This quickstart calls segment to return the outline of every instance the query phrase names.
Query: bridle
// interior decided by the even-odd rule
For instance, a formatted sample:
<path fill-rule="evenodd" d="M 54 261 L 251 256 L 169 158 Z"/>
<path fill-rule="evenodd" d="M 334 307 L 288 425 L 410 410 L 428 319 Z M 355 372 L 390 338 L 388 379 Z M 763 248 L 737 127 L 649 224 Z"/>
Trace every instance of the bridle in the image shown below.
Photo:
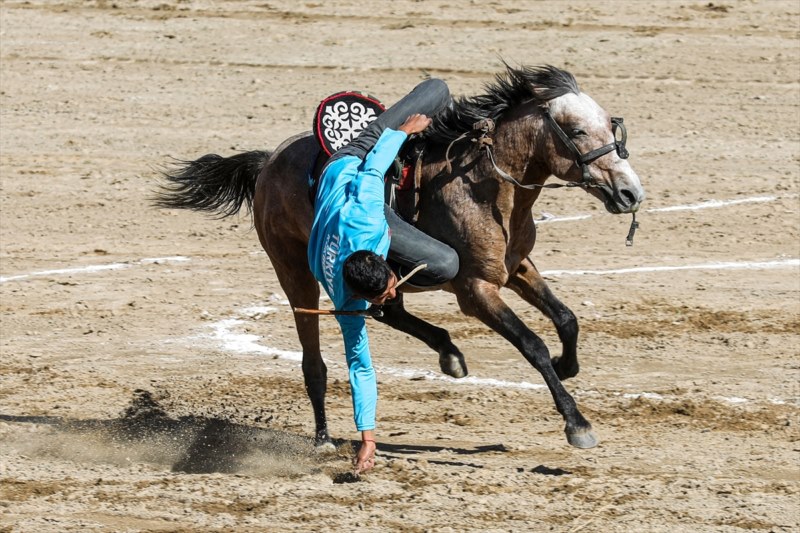
<path fill-rule="evenodd" d="M 589 169 L 589 164 L 614 150 L 620 158 L 626 159 L 630 156 L 626 147 L 627 133 L 622 117 L 611 117 L 612 132 L 614 136 L 614 141 L 589 152 L 582 154 L 574 143 L 550 114 L 548 109 L 544 108 L 543 113 L 548 123 L 559 138 L 573 155 L 576 166 L 582 170 L 582 177 L 581 181 L 540 184 L 523 184 L 506 172 L 499 168 L 495 160 L 492 149 L 493 141 L 490 135 L 495 129 L 495 122 L 489 118 L 482 119 L 474 124 L 472 130 L 464 133 L 455 139 L 449 144 L 445 154 L 445 161 L 448 173 L 452 172 L 449 154 L 453 145 L 467 137 L 471 137 L 471 141 L 477 144 L 479 150 L 484 148 L 496 173 L 504 180 L 520 188 L 530 190 L 550 188 L 572 187 L 593 188 L 605 188 L 606 186 L 595 182 L 592 178 Z M 631 224 L 626 240 L 626 246 L 632 246 L 634 234 L 639 225 L 634 212 Z M 617 140 L 617 130 L 621 131 L 621 138 Z"/>
<path fill-rule="evenodd" d="M 626 147 L 627 133 L 622 117 L 611 117 L 612 130 L 614 141 L 589 152 L 582 154 L 574 143 L 555 120 L 545 107 L 542 113 L 556 135 L 573 155 L 576 166 L 582 170 L 582 181 L 544 184 L 523 184 L 497 166 L 492 149 L 493 141 L 489 135 L 495 131 L 495 124 L 492 119 L 486 118 L 475 123 L 471 131 L 466 132 L 451 142 L 447 149 L 445 156 L 448 172 L 452 172 L 449 154 L 451 148 L 454 144 L 467 137 L 473 137 L 472 141 L 478 145 L 479 149 L 485 149 L 494 169 L 499 176 L 518 187 L 530 190 L 541 188 L 579 187 L 587 188 L 604 187 L 592 180 L 588 165 L 615 149 L 620 158 L 626 159 L 630 156 Z M 617 139 L 617 130 L 621 131 L 621 138 Z"/>
<path fill-rule="evenodd" d="M 556 134 L 573 155 L 576 164 L 582 171 L 582 181 L 578 184 L 585 187 L 595 187 L 599 186 L 592 181 L 588 165 L 597 159 L 605 155 L 615 149 L 620 158 L 625 159 L 629 158 L 629 153 L 626 148 L 627 133 L 622 117 L 611 117 L 612 132 L 614 136 L 614 141 L 601 147 L 584 154 L 580 152 L 574 143 L 552 116 L 548 109 L 543 109 L 543 114 Z M 621 138 L 617 140 L 617 132 L 618 128 L 621 132 Z"/>
<path fill-rule="evenodd" d="M 582 171 L 582 178 L 580 182 L 574 182 L 583 188 L 596 187 L 604 187 L 592 180 L 588 165 L 599 158 L 614 150 L 621 159 L 626 159 L 630 156 L 626 147 L 627 133 L 622 117 L 610 117 L 614 141 L 582 155 L 574 143 L 550 114 L 549 110 L 545 108 L 543 114 L 555 133 L 570 151 L 574 157 L 575 163 Z M 632 246 L 635 232 L 639 225 L 636 219 L 636 214 L 634 211 L 628 234 L 626 238 L 626 246 Z M 621 131 L 621 138 L 617 139 L 617 129 Z"/>

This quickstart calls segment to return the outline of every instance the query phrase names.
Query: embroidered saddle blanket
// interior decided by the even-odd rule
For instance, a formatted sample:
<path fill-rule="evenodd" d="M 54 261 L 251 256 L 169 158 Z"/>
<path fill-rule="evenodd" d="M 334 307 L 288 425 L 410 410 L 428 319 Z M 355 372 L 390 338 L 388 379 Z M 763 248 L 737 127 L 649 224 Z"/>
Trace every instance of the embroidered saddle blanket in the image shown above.
<path fill-rule="evenodd" d="M 325 164 L 332 154 L 356 138 L 362 130 L 385 110 L 385 106 L 374 96 L 355 91 L 342 91 L 329 96 L 322 100 L 315 111 L 313 122 L 313 132 L 320 147 L 318 154 L 308 173 L 309 187 L 309 198 L 313 206 L 316 193 L 317 183 Z M 403 218 L 412 224 L 415 217 L 416 194 L 414 162 L 411 155 L 416 149 L 412 146 L 404 146 L 393 167 L 386 173 L 386 202 Z"/>

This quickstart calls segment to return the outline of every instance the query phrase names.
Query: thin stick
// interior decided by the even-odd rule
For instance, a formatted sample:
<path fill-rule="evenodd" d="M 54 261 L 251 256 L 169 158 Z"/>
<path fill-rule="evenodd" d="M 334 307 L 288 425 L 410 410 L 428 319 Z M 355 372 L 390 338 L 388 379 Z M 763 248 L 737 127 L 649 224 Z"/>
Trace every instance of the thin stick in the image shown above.
<path fill-rule="evenodd" d="M 344 316 L 362 316 L 373 317 L 377 311 L 369 309 L 361 311 L 345 311 L 321 309 L 313 309 L 292 307 L 295 314 L 323 315 Z M 395 289 L 410 279 L 414 274 L 427 267 L 427 264 L 422 264 L 414 268 L 414 269 L 396 283 Z"/>
<path fill-rule="evenodd" d="M 399 287 L 401 285 L 407 281 L 415 274 L 421 270 L 427 268 L 428 264 L 421 264 L 416 267 L 410 272 L 405 276 L 403 277 L 396 283 L 395 288 Z"/>
<path fill-rule="evenodd" d="M 324 309 L 313 309 L 293 307 L 293 312 L 297 314 L 322 315 L 331 315 L 354 316 L 372 316 L 373 313 L 368 310 L 358 311 L 330 310 Z"/>

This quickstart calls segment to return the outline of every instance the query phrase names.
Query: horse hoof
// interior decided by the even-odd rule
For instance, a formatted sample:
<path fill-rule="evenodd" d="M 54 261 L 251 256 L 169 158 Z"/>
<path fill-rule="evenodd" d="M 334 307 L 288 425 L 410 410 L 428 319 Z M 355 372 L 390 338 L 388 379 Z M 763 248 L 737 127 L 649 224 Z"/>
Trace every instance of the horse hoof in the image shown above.
<path fill-rule="evenodd" d="M 336 453 L 336 446 L 330 441 L 325 441 L 316 444 L 314 449 L 317 454 L 326 455 Z"/>
<path fill-rule="evenodd" d="M 562 381 L 574 377 L 579 373 L 579 366 L 577 362 L 573 362 L 572 364 L 568 365 L 563 364 L 563 358 L 561 357 L 552 359 L 551 363 L 558 377 Z"/>
<path fill-rule="evenodd" d="M 440 354 L 439 361 L 441 371 L 445 374 L 455 378 L 462 378 L 467 376 L 468 372 L 464 356 L 459 353 L 443 353 L 445 354 Z"/>
<path fill-rule="evenodd" d="M 583 429 L 570 431 L 569 429 L 565 429 L 566 436 L 569 444 L 577 448 L 584 449 L 588 449 L 597 446 L 598 442 L 590 427 Z"/>

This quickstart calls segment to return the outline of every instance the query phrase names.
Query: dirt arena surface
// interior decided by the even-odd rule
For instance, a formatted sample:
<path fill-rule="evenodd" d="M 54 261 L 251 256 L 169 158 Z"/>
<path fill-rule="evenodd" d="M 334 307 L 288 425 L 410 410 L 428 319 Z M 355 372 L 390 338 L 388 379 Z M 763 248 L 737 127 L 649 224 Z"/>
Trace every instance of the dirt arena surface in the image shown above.
<path fill-rule="evenodd" d="M 0 199 L 0 531 L 413 531 L 800 532 L 800 265 L 800 5 L 796 0 L 652 1 L 407 1 L 169 0 L 5 1 L 0 2 L 0 159 L 3 189 Z M 443 292 L 408 296 L 408 310 L 448 329 L 466 356 L 472 376 L 459 382 L 439 375 L 437 355 L 415 340 L 375 323 L 370 331 L 380 390 L 377 467 L 356 483 L 347 477 L 354 431 L 341 339 L 334 320 L 322 321 L 322 346 L 329 369 L 328 407 L 331 432 L 342 444 L 333 455 L 314 452 L 312 412 L 303 387 L 291 312 L 247 216 L 216 221 L 195 213 L 150 208 L 158 168 L 177 158 L 274 148 L 286 137 L 309 128 L 317 101 L 338 90 L 359 88 L 391 104 L 428 74 L 446 79 L 455 95 L 475 95 L 502 67 L 501 58 L 513 65 L 552 64 L 572 71 L 584 91 L 628 125 L 630 158 L 648 193 L 634 247 L 623 245 L 631 217 L 608 215 L 600 203 L 579 190 L 547 190 L 533 209 L 542 222 L 533 258 L 557 295 L 579 316 L 581 374 L 566 383 L 601 440 L 594 450 L 572 449 L 544 382 L 515 349 L 477 321 L 458 315 L 454 297 Z M 561 350 L 552 325 L 508 290 L 508 302 L 557 355 Z"/>

